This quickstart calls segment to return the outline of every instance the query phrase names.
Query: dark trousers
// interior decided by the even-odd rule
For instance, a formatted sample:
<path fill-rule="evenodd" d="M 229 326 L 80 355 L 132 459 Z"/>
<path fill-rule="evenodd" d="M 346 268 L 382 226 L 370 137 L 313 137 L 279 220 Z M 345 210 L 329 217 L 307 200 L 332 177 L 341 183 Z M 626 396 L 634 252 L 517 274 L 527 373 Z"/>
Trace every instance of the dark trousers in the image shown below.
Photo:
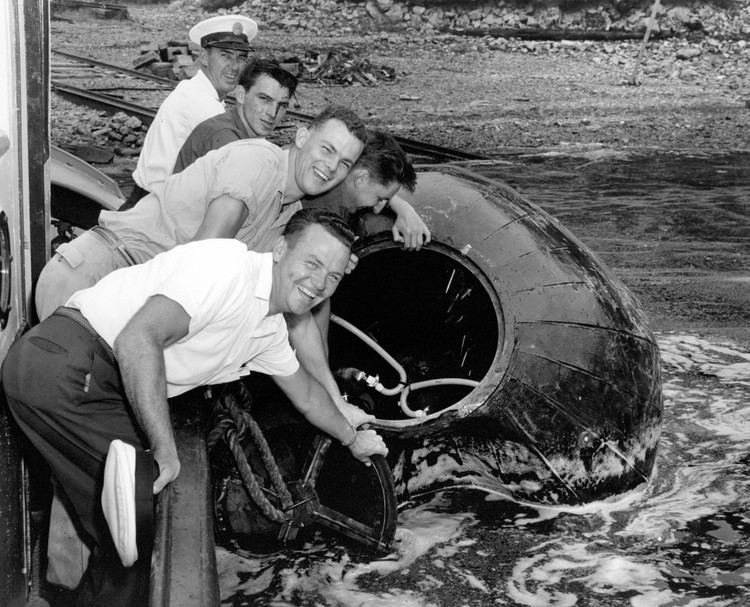
<path fill-rule="evenodd" d="M 139 529 L 139 559 L 132 568 L 124 568 L 118 559 L 100 504 L 104 466 L 110 442 L 117 438 L 137 447 L 136 487 L 142 492 L 136 495 L 137 501 L 144 501 L 143 486 L 150 490 L 154 475 L 153 464 L 144 466 L 146 442 L 138 428 L 124 394 L 119 371 L 106 348 L 85 328 L 70 318 L 54 314 L 19 339 L 10 350 L 3 365 L 2 380 L 9 408 L 21 429 L 48 464 L 56 481 L 65 492 L 92 546 L 90 566 L 84 579 L 87 598 L 83 604 L 107 607 L 146 605 L 153 529 Z M 154 503 L 148 492 L 147 501 L 152 513 Z"/>

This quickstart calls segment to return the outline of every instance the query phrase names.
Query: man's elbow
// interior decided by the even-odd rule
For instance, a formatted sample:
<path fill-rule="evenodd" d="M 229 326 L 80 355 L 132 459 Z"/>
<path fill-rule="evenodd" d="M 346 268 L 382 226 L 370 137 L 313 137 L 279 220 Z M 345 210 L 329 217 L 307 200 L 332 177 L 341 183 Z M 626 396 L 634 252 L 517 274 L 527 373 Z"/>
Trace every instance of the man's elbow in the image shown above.
<path fill-rule="evenodd" d="M 121 361 L 127 359 L 128 353 L 133 351 L 133 337 L 127 331 L 122 331 L 114 341 L 112 350 L 116 360 Z"/>
<path fill-rule="evenodd" d="M 152 349 L 152 344 L 147 335 L 130 327 L 126 326 L 114 340 L 112 349 L 116 359 L 120 361 L 126 360 L 130 358 L 143 356 L 146 352 Z"/>

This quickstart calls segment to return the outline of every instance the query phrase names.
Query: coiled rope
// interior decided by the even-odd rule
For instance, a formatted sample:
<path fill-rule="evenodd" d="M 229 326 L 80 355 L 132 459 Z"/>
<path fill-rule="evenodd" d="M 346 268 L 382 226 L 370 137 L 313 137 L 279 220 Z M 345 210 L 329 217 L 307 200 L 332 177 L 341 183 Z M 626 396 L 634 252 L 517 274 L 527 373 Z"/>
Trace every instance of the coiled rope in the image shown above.
<path fill-rule="evenodd" d="M 287 523 L 292 519 L 287 513 L 293 507 L 293 500 L 284 480 L 271 450 L 260 427 L 248 411 L 240 407 L 234 395 L 228 392 L 223 397 L 217 400 L 216 409 L 216 423 L 206 439 L 210 449 L 221 439 L 226 443 L 234 457 L 237 469 L 248 493 L 266 517 L 277 523 Z M 240 441 L 248 435 L 257 447 L 266 471 L 281 505 L 281 510 L 270 502 L 266 496 L 262 487 L 253 471 Z M 248 401 L 246 388 L 240 384 L 240 397 Z"/>

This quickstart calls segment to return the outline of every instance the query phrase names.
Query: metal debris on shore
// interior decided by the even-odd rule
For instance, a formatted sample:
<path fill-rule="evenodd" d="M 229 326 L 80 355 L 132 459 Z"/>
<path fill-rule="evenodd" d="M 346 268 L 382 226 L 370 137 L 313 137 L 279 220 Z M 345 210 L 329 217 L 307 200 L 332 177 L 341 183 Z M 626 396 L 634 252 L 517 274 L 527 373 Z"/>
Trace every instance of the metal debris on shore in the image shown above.
<path fill-rule="evenodd" d="M 394 68 L 383 65 L 378 66 L 374 65 L 366 58 L 358 55 L 351 49 L 339 47 L 318 51 L 306 51 L 301 62 L 302 69 L 299 75 L 300 80 L 325 84 L 340 84 L 351 85 L 357 83 L 366 86 L 372 86 L 380 82 L 393 82 L 396 78 L 396 72 Z"/>

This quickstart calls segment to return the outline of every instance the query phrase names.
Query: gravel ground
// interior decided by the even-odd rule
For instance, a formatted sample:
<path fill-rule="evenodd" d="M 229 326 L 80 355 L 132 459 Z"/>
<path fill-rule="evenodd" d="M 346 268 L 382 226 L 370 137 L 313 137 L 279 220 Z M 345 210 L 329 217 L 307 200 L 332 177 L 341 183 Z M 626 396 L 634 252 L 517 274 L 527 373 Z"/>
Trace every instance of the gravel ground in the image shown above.
<path fill-rule="evenodd" d="M 298 93 L 299 110 L 312 114 L 330 101 L 350 105 L 372 124 L 418 140 L 497 157 L 510 152 L 595 144 L 619 150 L 644 149 L 671 149 L 701 151 L 748 150 L 750 118 L 750 80 L 747 69 L 750 47 L 744 40 L 721 40 L 704 35 L 692 40 L 682 37 L 649 43 L 638 71 L 639 85 L 630 85 L 641 42 L 541 42 L 408 32 L 379 32 L 323 37 L 300 26 L 289 32 L 277 23 L 265 29 L 262 24 L 254 43 L 258 55 L 277 57 L 344 48 L 375 64 L 394 68 L 396 79 L 373 86 L 302 83 Z M 186 10 L 176 11 L 165 5 L 129 7 L 130 20 L 106 21 L 77 10 L 63 15 L 68 21 L 53 21 L 51 47 L 129 67 L 145 43 L 185 39 L 188 28 L 205 15 Z M 52 141 L 59 144 L 108 143 L 94 135 L 109 118 L 97 112 L 77 107 L 52 94 Z M 154 92 L 141 102 L 156 108 L 166 92 Z"/>

